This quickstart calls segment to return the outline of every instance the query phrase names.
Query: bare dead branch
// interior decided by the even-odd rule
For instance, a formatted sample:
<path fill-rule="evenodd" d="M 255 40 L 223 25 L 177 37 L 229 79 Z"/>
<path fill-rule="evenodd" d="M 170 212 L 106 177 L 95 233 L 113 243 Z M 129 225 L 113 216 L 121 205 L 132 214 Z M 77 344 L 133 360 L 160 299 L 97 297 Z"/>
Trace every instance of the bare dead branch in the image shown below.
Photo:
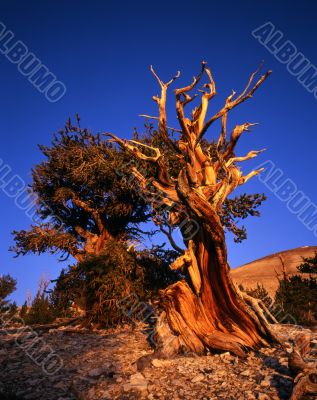
<path fill-rule="evenodd" d="M 203 60 L 201 70 L 198 76 L 193 78 L 193 82 L 189 85 L 185 87 L 175 90 L 176 100 L 176 106 L 177 116 L 182 130 L 189 140 L 190 137 L 190 133 L 187 125 L 188 121 L 185 116 L 184 110 L 184 106 L 194 99 L 196 96 L 191 97 L 186 93 L 193 89 L 199 82 L 206 68 L 206 64 Z M 182 95 L 183 97 L 185 99 L 182 99 Z"/>
<path fill-rule="evenodd" d="M 193 77 L 193 82 L 189 85 L 185 87 L 177 89 L 175 91 L 176 96 L 186 93 L 192 90 L 199 82 L 206 68 L 207 62 L 203 61 L 202 64 L 201 70 L 198 75 L 196 79 L 196 77 Z"/>
<path fill-rule="evenodd" d="M 94 220 L 99 231 L 101 233 L 105 230 L 105 226 L 103 222 L 100 214 L 100 210 L 95 209 L 89 206 L 89 204 L 80 199 L 73 191 L 71 191 L 71 195 L 70 197 L 74 205 L 80 208 L 89 214 L 90 214 L 93 219 Z M 83 231 L 82 229 L 82 233 L 77 232 L 82 236 L 83 236 Z M 88 230 L 86 233 L 89 234 Z"/>
<path fill-rule="evenodd" d="M 165 83 L 159 78 L 152 65 L 151 64 L 150 69 L 152 73 L 155 77 L 161 87 L 163 87 L 165 86 L 166 88 L 176 80 L 180 75 L 180 71 L 177 71 L 177 73 L 169 82 Z"/>
<path fill-rule="evenodd" d="M 248 83 L 245 88 L 243 92 L 241 93 L 239 97 L 243 98 L 242 97 L 246 94 L 252 83 L 255 77 L 261 69 L 263 65 L 263 61 L 256 70 L 256 71 L 252 73 L 249 79 Z"/>
<path fill-rule="evenodd" d="M 172 229 L 168 224 L 168 230 L 165 229 L 162 224 L 159 224 L 159 229 L 160 227 L 161 232 L 165 234 L 174 250 L 178 252 L 180 254 L 184 254 L 184 250 L 179 247 L 176 243 L 172 235 Z"/>
<path fill-rule="evenodd" d="M 140 160 L 142 160 L 156 163 L 161 156 L 160 150 L 157 148 L 155 148 L 133 140 L 123 140 L 111 133 L 105 133 L 105 137 L 106 136 L 113 138 L 109 140 L 118 144 L 123 148 L 127 149 L 133 156 Z M 147 148 L 151 150 L 155 153 L 155 156 L 148 156 L 144 154 L 139 150 L 137 146 L 133 146 L 128 143 L 130 142 L 135 143 L 140 146 L 143 147 Z"/>
<path fill-rule="evenodd" d="M 223 154 L 224 161 L 231 157 L 233 156 L 235 147 L 242 133 L 246 131 L 251 131 L 248 129 L 252 126 L 256 125 L 256 123 L 246 123 L 242 125 L 237 125 L 233 130 L 231 134 L 229 142 Z"/>
<path fill-rule="evenodd" d="M 250 173 L 245 176 L 242 176 L 239 181 L 239 185 L 241 185 L 245 183 L 250 179 L 255 176 L 261 173 L 264 169 L 265 168 L 259 168 L 261 169 L 251 171 Z"/>
<path fill-rule="evenodd" d="M 249 91 L 248 90 L 255 76 L 257 71 L 251 75 L 247 85 L 243 92 L 234 100 L 232 100 L 235 93 L 228 97 L 225 106 L 207 121 L 197 136 L 196 142 L 197 144 L 204 135 L 213 122 L 222 117 L 227 112 L 248 99 L 252 97 L 253 94 L 265 80 L 273 71 L 269 71 L 263 75 Z"/>
<path fill-rule="evenodd" d="M 169 81 L 165 83 L 161 80 L 154 70 L 151 65 L 150 69 L 153 74 L 158 82 L 161 88 L 161 96 L 153 96 L 153 100 L 158 104 L 159 108 L 159 112 L 158 125 L 159 131 L 162 136 L 164 140 L 172 149 L 178 153 L 181 153 L 177 146 L 170 138 L 168 132 L 167 120 L 166 109 L 166 98 L 167 88 L 181 75 L 179 70 L 176 75 Z"/>
<path fill-rule="evenodd" d="M 138 115 L 141 117 L 143 117 L 147 119 L 159 120 L 160 119 L 159 117 L 151 116 L 143 114 Z M 168 129 L 172 131 L 181 133 L 183 132 L 179 129 L 172 127 L 166 126 L 167 128 Z"/>
<path fill-rule="evenodd" d="M 267 149 L 260 149 L 262 150 L 258 150 L 250 151 L 246 156 L 236 157 L 231 158 L 226 162 L 226 166 L 229 166 L 234 163 L 237 162 L 247 161 L 247 160 L 255 158 L 259 154 L 265 151 Z"/>
<path fill-rule="evenodd" d="M 209 101 L 216 95 L 216 90 L 215 83 L 212 76 L 211 72 L 209 68 L 206 68 L 205 71 L 209 79 L 209 83 L 205 84 L 203 88 L 209 89 L 209 92 L 205 90 L 202 90 L 203 94 L 201 102 L 200 111 L 197 119 L 198 125 L 198 132 L 199 132 L 203 129 L 204 123 L 208 108 Z"/>
<path fill-rule="evenodd" d="M 226 141 L 227 123 L 227 121 L 228 113 L 224 113 L 224 114 L 222 117 L 222 126 L 221 133 L 218 140 L 217 147 L 217 151 L 219 152 L 223 147 Z"/>

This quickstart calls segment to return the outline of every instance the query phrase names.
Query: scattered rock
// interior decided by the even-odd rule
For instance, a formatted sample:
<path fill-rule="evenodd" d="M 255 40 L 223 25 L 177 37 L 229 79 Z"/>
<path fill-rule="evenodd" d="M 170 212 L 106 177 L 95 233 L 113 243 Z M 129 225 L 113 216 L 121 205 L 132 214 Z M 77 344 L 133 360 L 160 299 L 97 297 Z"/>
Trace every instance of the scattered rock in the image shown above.
<path fill-rule="evenodd" d="M 60 389 L 64 391 L 67 391 L 70 385 L 69 383 L 62 381 L 59 382 L 53 385 L 55 386 L 52 386 L 56 389 Z"/>
<path fill-rule="evenodd" d="M 144 369 L 148 368 L 151 364 L 152 358 L 152 354 L 148 354 L 150 355 L 144 355 L 138 359 L 136 363 L 137 369 L 140 372 L 144 371 Z"/>
<path fill-rule="evenodd" d="M 268 387 L 270 386 L 270 382 L 268 378 L 266 377 L 265 379 L 261 381 L 260 385 L 263 387 Z"/>
<path fill-rule="evenodd" d="M 171 365 L 172 361 L 170 360 L 162 359 L 158 359 L 156 358 L 152 360 L 152 364 L 153 366 L 158 368 L 165 367 Z"/>
<path fill-rule="evenodd" d="M 97 378 L 106 373 L 107 371 L 106 372 L 105 368 L 97 368 L 90 370 L 88 373 L 89 376 L 92 377 Z"/>
<path fill-rule="evenodd" d="M 263 393 L 259 393 L 258 396 L 258 400 L 271 400 L 269 396 L 268 395 Z"/>
<path fill-rule="evenodd" d="M 131 391 L 135 391 L 143 393 L 147 391 L 148 385 L 147 381 L 144 376 L 140 373 L 136 373 L 136 374 L 131 375 L 129 383 L 124 385 L 124 391 L 127 392 Z"/>
<path fill-rule="evenodd" d="M 197 375 L 192 379 L 191 380 L 192 383 L 195 383 L 203 381 L 205 378 L 206 377 L 202 374 L 199 374 Z"/>
<path fill-rule="evenodd" d="M 55 329 L 51 332 L 44 332 L 41 338 L 55 353 L 62 360 L 63 366 L 53 374 L 47 375 L 41 366 L 32 361 L 22 349 L 15 345 L 15 335 L 0 334 L 0 399 L 28 400 L 137 400 L 141 399 L 156 400 L 181 400 L 185 399 L 206 400 L 288 400 L 292 390 L 292 379 L 288 370 L 287 355 L 281 348 L 261 349 L 257 352 L 252 352 L 243 360 L 228 353 L 217 355 L 195 356 L 189 355 L 170 360 L 153 358 L 153 352 L 147 343 L 146 338 L 142 332 L 141 326 L 133 330 L 126 328 L 121 330 L 72 333 L 60 333 L 59 329 Z M 301 327 L 275 325 L 276 330 L 286 337 L 294 338 L 298 333 L 304 331 Z M 312 344 L 311 359 L 317 346 L 317 332 L 312 332 Z M 137 365 L 140 358 L 145 366 L 142 371 L 137 371 Z"/>

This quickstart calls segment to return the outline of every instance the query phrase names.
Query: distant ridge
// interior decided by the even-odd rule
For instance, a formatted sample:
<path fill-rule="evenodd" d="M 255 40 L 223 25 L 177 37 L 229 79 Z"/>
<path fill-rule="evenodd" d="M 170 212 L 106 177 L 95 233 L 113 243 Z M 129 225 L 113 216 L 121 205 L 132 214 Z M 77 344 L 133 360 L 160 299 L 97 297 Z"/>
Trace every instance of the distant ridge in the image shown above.
<path fill-rule="evenodd" d="M 242 285 L 247 288 L 251 288 L 256 287 L 257 283 L 262 284 L 273 298 L 278 286 L 277 274 L 281 278 L 283 271 L 283 265 L 284 263 L 286 273 L 290 275 L 298 274 L 297 266 L 302 262 L 302 257 L 312 257 L 317 251 L 317 246 L 304 246 L 298 248 L 287 250 L 272 254 L 248 263 L 240 267 L 231 270 L 232 277 L 237 283 Z"/>

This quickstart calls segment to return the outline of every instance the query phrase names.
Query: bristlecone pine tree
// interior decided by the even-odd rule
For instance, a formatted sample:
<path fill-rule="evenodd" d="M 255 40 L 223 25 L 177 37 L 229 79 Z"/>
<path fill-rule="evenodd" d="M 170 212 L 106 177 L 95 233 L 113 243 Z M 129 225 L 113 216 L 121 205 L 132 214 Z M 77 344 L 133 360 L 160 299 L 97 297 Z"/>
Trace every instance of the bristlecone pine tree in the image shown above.
<path fill-rule="evenodd" d="M 237 289 L 231 280 L 227 256 L 223 216 L 223 209 L 228 197 L 236 188 L 261 172 L 257 169 L 244 176 L 237 163 L 254 158 L 261 151 L 250 151 L 246 156 L 236 156 L 235 149 L 241 134 L 255 124 L 247 123 L 236 126 L 227 140 L 227 120 L 228 112 L 251 97 L 270 74 L 270 70 L 254 84 L 254 79 L 259 70 L 252 74 L 245 89 L 236 98 L 234 92 L 227 98 L 224 106 L 215 115 L 207 118 L 208 105 L 217 92 L 211 72 L 204 61 L 199 75 L 187 86 L 175 90 L 177 117 L 180 125 L 179 138 L 175 140 L 167 124 L 166 113 L 166 97 L 168 87 L 179 77 L 180 73 L 165 84 L 151 67 L 152 72 L 161 88 L 161 95 L 152 97 L 159 107 L 158 132 L 161 138 L 177 157 L 180 168 L 176 177 L 171 174 L 167 159 L 159 148 L 135 141 L 121 139 L 111 133 L 107 133 L 110 141 L 115 142 L 139 160 L 156 166 L 156 173 L 149 177 L 134 166 L 131 170 L 145 193 L 153 191 L 160 194 L 161 203 L 165 205 L 171 226 L 179 226 L 185 219 L 189 223 L 181 228 L 186 249 L 182 255 L 170 266 L 174 269 L 180 269 L 188 273 L 189 279 L 176 282 L 162 292 L 162 305 L 164 309 L 157 326 L 157 341 L 159 353 L 163 356 L 170 356 L 180 351 L 190 351 L 200 354 L 207 350 L 224 350 L 243 356 L 248 348 L 254 348 L 260 345 L 268 345 L 272 339 L 279 340 L 274 335 L 258 301 Z M 184 108 L 198 95 L 189 94 L 199 83 L 205 75 L 209 81 L 203 85 L 200 105 L 192 110 L 190 118 L 186 117 Z M 219 118 L 222 122 L 221 132 L 215 146 L 208 147 L 202 141 L 208 129 Z M 188 225 L 193 227 L 192 236 L 188 237 Z"/>
<path fill-rule="evenodd" d="M 149 219 L 148 209 L 142 197 L 126 179 L 126 166 L 130 158 L 125 152 L 119 151 L 111 144 L 104 141 L 99 134 L 94 134 L 85 128 L 81 128 L 78 115 L 77 124 L 73 125 L 70 118 L 64 128 L 55 134 L 51 146 L 39 146 L 45 158 L 43 162 L 35 166 L 33 173 L 33 181 L 30 187 L 31 192 L 35 194 L 37 199 L 37 218 L 40 223 L 32 226 L 29 230 L 13 231 L 16 244 L 12 249 L 17 255 L 31 253 L 40 254 L 46 252 L 62 254 L 62 258 L 71 255 L 78 261 L 82 261 L 87 255 L 98 255 L 103 251 L 105 244 L 108 240 L 125 241 L 132 240 L 141 233 L 137 225 Z"/>

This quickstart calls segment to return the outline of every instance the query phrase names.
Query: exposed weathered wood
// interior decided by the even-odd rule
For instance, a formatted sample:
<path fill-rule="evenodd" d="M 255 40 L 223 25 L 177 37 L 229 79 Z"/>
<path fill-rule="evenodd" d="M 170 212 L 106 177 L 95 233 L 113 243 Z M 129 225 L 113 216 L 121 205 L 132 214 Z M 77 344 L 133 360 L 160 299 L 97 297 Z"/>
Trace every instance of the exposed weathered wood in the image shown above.
<path fill-rule="evenodd" d="M 273 323 L 277 323 L 277 320 L 275 318 L 266 307 L 262 301 L 253 297 L 248 295 L 247 293 L 239 291 L 242 297 L 245 301 L 253 310 L 258 318 L 261 325 L 264 329 L 267 334 L 277 343 L 279 343 L 284 349 L 284 343 L 271 327 L 267 319 L 266 315 L 271 319 Z"/>
<path fill-rule="evenodd" d="M 309 372 L 311 373 L 303 374 L 299 374 L 294 382 L 295 384 L 290 400 L 298 400 L 302 399 L 304 395 L 317 395 L 317 372 Z"/>
<path fill-rule="evenodd" d="M 309 394 L 317 394 L 317 362 L 314 364 L 305 362 L 304 357 L 309 353 L 310 349 L 310 335 L 304 334 L 299 334 L 294 340 L 293 348 L 292 351 L 289 355 L 289 367 L 291 372 L 294 377 L 294 386 L 291 398 L 291 400 L 298 400 L 302 399 L 304 395 Z"/>

